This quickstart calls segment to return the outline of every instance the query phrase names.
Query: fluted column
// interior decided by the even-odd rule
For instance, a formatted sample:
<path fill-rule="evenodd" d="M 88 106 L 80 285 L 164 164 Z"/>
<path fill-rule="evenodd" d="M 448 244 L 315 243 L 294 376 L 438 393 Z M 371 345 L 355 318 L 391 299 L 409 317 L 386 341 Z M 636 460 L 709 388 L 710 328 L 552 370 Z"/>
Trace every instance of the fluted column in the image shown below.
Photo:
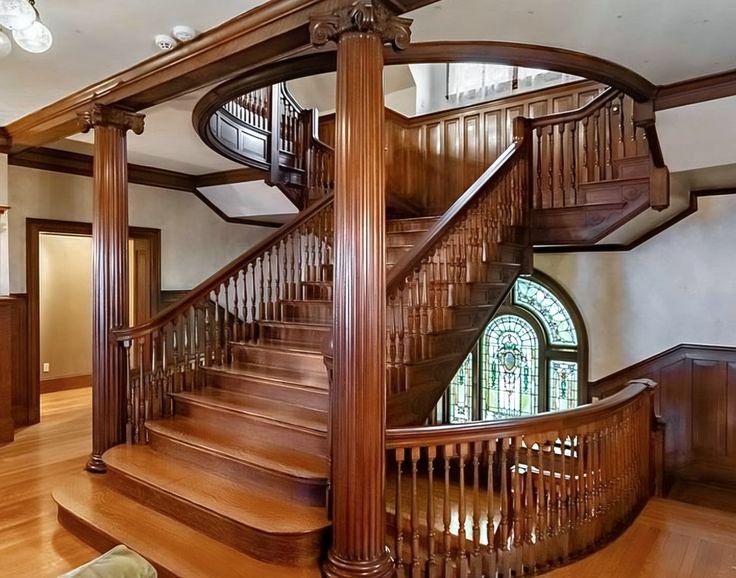
<path fill-rule="evenodd" d="M 382 577 L 393 575 L 392 562 L 385 546 L 385 338 L 385 165 L 384 150 L 383 45 L 388 42 L 400 47 L 409 41 L 409 20 L 397 18 L 379 3 L 362 1 L 341 12 L 312 21 L 312 39 L 317 46 L 333 40 L 337 45 L 336 157 L 335 214 L 334 335 L 334 366 L 331 409 L 331 470 L 333 541 L 324 570 L 327 577 Z"/>
<path fill-rule="evenodd" d="M 127 131 L 131 130 L 138 134 L 143 132 L 143 115 L 96 105 L 78 116 L 82 133 L 94 129 L 93 223 L 93 449 L 86 468 L 93 472 L 104 472 L 106 468 L 102 458 L 103 452 L 125 440 L 125 410 L 126 406 L 125 377 L 127 360 L 123 349 L 109 339 L 111 330 L 128 324 L 129 301 L 128 270 L 128 194 Z"/>

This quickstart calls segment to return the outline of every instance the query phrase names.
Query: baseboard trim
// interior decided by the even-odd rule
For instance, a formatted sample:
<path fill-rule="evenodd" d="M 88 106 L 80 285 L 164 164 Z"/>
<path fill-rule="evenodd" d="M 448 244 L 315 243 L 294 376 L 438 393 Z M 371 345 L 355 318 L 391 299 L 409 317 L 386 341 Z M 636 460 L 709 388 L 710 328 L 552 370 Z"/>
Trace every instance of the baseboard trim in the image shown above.
<path fill-rule="evenodd" d="M 92 375 L 83 375 L 81 376 L 74 376 L 41 381 L 40 386 L 41 394 L 91 387 L 92 383 Z"/>

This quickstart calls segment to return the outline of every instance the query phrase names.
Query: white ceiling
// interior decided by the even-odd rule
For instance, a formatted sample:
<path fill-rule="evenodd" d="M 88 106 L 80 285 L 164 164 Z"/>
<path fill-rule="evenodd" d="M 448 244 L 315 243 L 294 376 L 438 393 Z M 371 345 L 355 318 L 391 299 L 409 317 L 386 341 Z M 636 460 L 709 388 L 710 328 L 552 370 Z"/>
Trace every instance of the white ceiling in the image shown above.
<path fill-rule="evenodd" d="M 51 50 L 43 54 L 30 54 L 15 46 L 11 55 L 0 61 L 2 88 L 0 92 L 0 125 L 6 124 L 104 78 L 121 71 L 158 53 L 153 41 L 155 34 L 170 32 L 174 25 L 186 24 L 200 31 L 207 30 L 264 2 L 264 0 L 218 0 L 214 3 L 200 0 L 106 0 L 37 0 L 36 5 L 44 22 L 52 31 L 54 42 Z"/>
<path fill-rule="evenodd" d="M 200 188 L 200 192 L 216 205 L 227 215 L 231 217 L 263 217 L 288 216 L 298 213 L 297 209 L 289 199 L 277 188 L 269 186 L 263 181 L 249 182 Z"/>
<path fill-rule="evenodd" d="M 670 83 L 689 78 L 736 68 L 736 44 L 733 37 L 736 24 L 736 1 L 732 0 L 443 0 L 408 14 L 416 20 L 412 27 L 412 42 L 448 40 L 490 40 L 526 43 L 570 49 L 604 58 L 630 68 L 656 84 Z"/>

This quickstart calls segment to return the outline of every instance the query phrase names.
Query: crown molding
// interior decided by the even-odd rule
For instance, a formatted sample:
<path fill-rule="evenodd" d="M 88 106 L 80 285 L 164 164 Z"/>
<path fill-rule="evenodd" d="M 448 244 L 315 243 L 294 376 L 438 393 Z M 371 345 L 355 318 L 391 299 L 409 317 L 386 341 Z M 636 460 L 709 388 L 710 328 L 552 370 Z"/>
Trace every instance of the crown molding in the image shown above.
<path fill-rule="evenodd" d="M 655 110 L 664 110 L 736 95 L 736 68 L 728 71 L 686 80 L 676 83 L 659 86 L 655 100 Z"/>

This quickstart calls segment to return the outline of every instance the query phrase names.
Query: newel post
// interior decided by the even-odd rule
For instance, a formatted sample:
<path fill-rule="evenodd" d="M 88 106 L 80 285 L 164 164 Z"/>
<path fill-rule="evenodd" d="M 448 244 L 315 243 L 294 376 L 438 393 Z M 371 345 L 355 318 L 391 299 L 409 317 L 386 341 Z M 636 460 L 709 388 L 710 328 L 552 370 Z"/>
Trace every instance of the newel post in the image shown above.
<path fill-rule="evenodd" d="M 330 15 L 313 18 L 311 25 L 312 42 L 318 46 L 334 41 L 337 45 L 337 101 L 336 106 L 335 175 L 334 376 L 331 405 L 333 542 L 323 571 L 330 577 L 383 577 L 393 575 L 392 561 L 385 546 L 385 425 L 386 403 L 385 378 L 385 349 L 386 331 L 384 150 L 383 45 L 389 43 L 399 50 L 407 45 L 410 38 L 410 20 L 399 18 L 378 1 L 361 1 Z"/>
<path fill-rule="evenodd" d="M 143 132 L 144 116 L 115 108 L 94 105 L 79 115 L 79 126 L 82 133 L 94 129 L 93 218 L 93 427 L 92 453 L 86 467 L 90 472 L 104 472 L 106 468 L 102 458 L 103 452 L 125 440 L 125 411 L 126 405 L 125 376 L 127 360 L 123 349 L 110 339 L 111 330 L 128 324 L 129 298 L 128 289 L 128 190 L 127 131 L 132 130 L 136 135 Z"/>

